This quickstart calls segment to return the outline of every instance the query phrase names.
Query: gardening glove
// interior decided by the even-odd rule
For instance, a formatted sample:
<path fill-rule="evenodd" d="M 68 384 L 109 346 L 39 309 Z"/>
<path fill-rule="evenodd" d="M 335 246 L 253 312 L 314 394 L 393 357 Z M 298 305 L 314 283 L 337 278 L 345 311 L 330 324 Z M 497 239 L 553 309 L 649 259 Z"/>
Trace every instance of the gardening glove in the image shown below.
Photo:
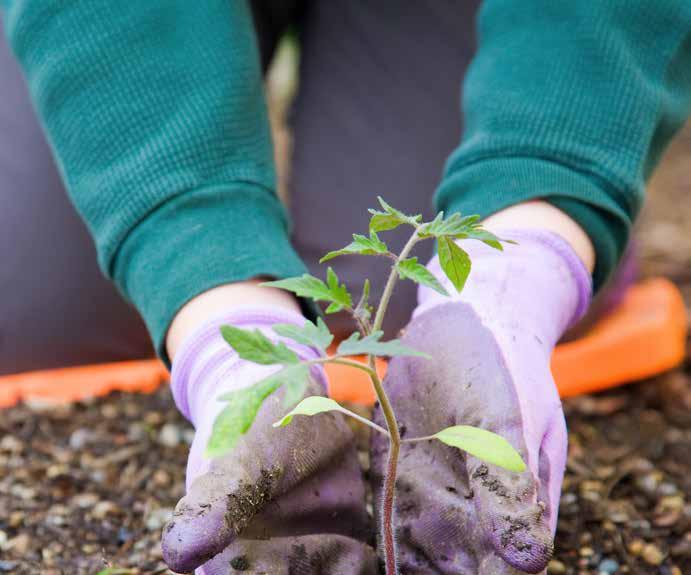
<path fill-rule="evenodd" d="M 524 230 L 499 232 L 499 236 L 517 241 L 517 245 L 505 245 L 503 253 L 478 242 L 462 242 L 472 261 L 472 269 L 462 293 L 457 292 L 442 272 L 437 256 L 427 267 L 452 295 L 448 298 L 424 286 L 418 290 L 418 306 L 402 338 L 409 347 L 428 353 L 432 358 L 395 358 L 390 363 L 385 381 L 404 439 L 427 436 L 453 425 L 474 425 L 504 436 L 521 455 L 529 468 L 523 473 L 509 472 L 435 440 L 402 444 L 396 498 L 398 556 L 401 574 L 464 574 L 501 575 L 544 571 L 551 556 L 567 450 L 567 433 L 559 396 L 549 369 L 552 352 L 563 331 L 585 313 L 591 294 L 591 277 L 570 246 L 558 236 L 549 232 Z M 373 433 L 372 448 L 373 489 L 379 502 L 388 448 L 386 437 Z M 378 409 L 374 417 L 381 425 L 383 417 Z"/>
<path fill-rule="evenodd" d="M 187 494 L 176 506 L 173 518 L 164 530 L 162 544 L 165 562 L 176 572 L 189 572 L 198 567 L 196 575 L 226 575 L 234 572 L 284 574 L 376 574 L 376 555 L 367 542 L 370 535 L 363 480 L 351 431 L 340 414 L 326 414 L 316 418 L 298 417 L 288 427 L 276 429 L 271 426 L 289 410 L 282 404 L 282 389 L 265 399 L 251 428 L 228 454 L 209 460 L 204 453 L 214 421 L 225 404 L 217 399 L 220 395 L 251 385 L 281 368 L 241 360 L 222 338 L 219 326 L 227 324 L 246 329 L 258 329 L 274 341 L 279 339 L 269 326 L 278 323 L 302 324 L 305 320 L 297 314 L 271 308 L 267 309 L 238 309 L 209 323 L 185 341 L 173 364 L 171 386 L 177 406 L 196 428 L 187 466 Z M 324 395 L 325 377 L 321 367 L 313 367 L 307 395 Z M 282 340 L 303 359 L 316 359 L 319 352 L 289 340 Z"/>

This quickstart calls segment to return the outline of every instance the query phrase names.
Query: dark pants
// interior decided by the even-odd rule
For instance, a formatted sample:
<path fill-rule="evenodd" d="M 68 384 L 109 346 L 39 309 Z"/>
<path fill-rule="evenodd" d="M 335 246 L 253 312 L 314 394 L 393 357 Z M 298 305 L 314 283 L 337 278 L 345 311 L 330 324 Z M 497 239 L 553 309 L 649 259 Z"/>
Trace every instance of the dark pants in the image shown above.
<path fill-rule="evenodd" d="M 263 63 L 269 62 L 278 40 L 290 25 L 299 31 L 302 49 L 299 92 L 290 119 L 294 148 L 289 190 L 295 245 L 313 273 L 324 274 L 316 262 L 323 253 L 348 243 L 351 233 L 367 230 L 367 211 L 378 194 L 405 211 L 432 215 L 432 194 L 441 176 L 444 160 L 460 139 L 460 85 L 475 45 L 473 22 L 477 1 L 324 0 L 320 1 L 256 0 L 253 5 Z M 68 200 L 29 101 L 20 73 L 4 41 L 0 41 L 0 374 L 26 370 L 139 357 L 153 354 L 142 321 L 98 270 L 92 241 Z M 347 283 L 361 284 L 364 274 L 381 286 L 384 273 L 362 258 L 343 258 L 336 267 Z M 388 328 L 403 327 L 415 301 L 415 287 L 409 281 L 398 286 Z M 430 255 L 430 246 L 417 254 L 424 262 Z M 391 236 L 394 247 L 403 240 L 395 231 Z"/>

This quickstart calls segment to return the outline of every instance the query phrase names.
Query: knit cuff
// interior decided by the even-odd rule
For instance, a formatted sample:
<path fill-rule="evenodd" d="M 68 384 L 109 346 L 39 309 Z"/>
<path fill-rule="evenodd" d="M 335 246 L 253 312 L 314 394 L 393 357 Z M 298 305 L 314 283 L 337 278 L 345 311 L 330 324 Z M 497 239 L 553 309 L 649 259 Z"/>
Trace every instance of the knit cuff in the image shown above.
<path fill-rule="evenodd" d="M 180 195 L 162 205 L 139 224 L 123 243 L 116 257 L 113 272 L 116 283 L 143 316 L 159 355 L 168 363 L 165 347 L 166 332 L 177 311 L 192 298 L 216 286 L 258 277 L 281 279 L 303 274 L 306 268 L 289 243 L 286 215 L 280 203 L 272 193 L 249 183 L 242 182 L 222 187 L 203 188 Z"/>

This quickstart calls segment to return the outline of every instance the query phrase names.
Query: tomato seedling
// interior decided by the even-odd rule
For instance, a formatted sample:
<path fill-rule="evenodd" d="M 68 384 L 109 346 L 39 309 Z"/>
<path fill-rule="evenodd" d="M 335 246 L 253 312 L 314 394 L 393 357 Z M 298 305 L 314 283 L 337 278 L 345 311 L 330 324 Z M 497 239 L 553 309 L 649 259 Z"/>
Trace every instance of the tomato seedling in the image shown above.
<path fill-rule="evenodd" d="M 327 253 L 320 262 L 347 255 L 380 256 L 391 268 L 380 299 L 375 309 L 369 302 L 370 282 L 365 280 L 361 297 L 355 305 L 351 295 L 332 268 L 328 268 L 325 281 L 310 275 L 268 282 L 262 285 L 288 290 L 299 297 L 327 303 L 326 314 L 346 310 L 354 318 L 358 329 L 338 345 L 335 353 L 329 354 L 327 350 L 335 338 L 320 316 L 315 322 L 307 321 L 302 327 L 279 323 L 271 327 L 278 336 L 318 349 L 321 355 L 318 359 L 304 361 L 282 341 L 275 342 L 258 330 L 245 330 L 231 326 L 221 327 L 222 337 L 242 359 L 264 365 L 282 365 L 281 370 L 249 387 L 219 396 L 227 404 L 215 421 L 206 454 L 212 458 L 227 453 L 250 428 L 264 400 L 280 388 L 284 389 L 284 404 L 288 412 L 273 426 L 279 428 L 289 425 L 295 416 L 313 416 L 333 410 L 358 420 L 389 439 L 389 453 L 383 487 L 381 536 L 386 574 L 396 575 L 394 497 L 399 451 L 403 442 L 439 441 L 467 452 L 477 458 L 512 471 L 521 472 L 526 468 L 522 458 L 506 439 L 489 431 L 466 425 L 452 426 L 425 437 L 401 439 L 395 413 L 375 368 L 376 357 L 420 356 L 434 362 L 434 358 L 406 346 L 398 339 L 383 341 L 382 325 L 396 282 L 400 279 L 409 279 L 449 297 L 447 290 L 435 276 L 410 253 L 418 242 L 430 239 L 437 240 L 440 266 L 457 292 L 461 291 L 471 270 L 470 257 L 458 244 L 458 240 L 477 240 L 502 251 L 502 240 L 483 228 L 477 216 L 462 216 L 456 212 L 447 218 L 441 212 L 431 221 L 423 223 L 421 215 L 406 215 L 379 198 L 381 210 L 370 210 L 369 236 L 354 234 L 353 241 L 342 249 Z M 305 397 L 311 365 L 341 364 L 365 371 L 369 376 L 386 423 L 385 428 L 345 408 L 332 399 L 320 396 Z M 378 234 L 401 226 L 412 227 L 412 234 L 398 254 L 393 253 Z M 367 355 L 367 363 L 358 362 L 353 356 Z"/>

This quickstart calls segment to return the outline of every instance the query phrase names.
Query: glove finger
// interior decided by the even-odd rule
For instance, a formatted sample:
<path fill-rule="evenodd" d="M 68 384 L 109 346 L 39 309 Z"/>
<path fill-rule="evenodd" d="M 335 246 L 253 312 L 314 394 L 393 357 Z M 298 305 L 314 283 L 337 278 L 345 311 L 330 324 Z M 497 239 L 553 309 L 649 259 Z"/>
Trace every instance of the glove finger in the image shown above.
<path fill-rule="evenodd" d="M 525 573 L 524 571 L 520 571 L 515 569 L 506 563 L 505 560 L 493 551 L 487 554 L 480 562 L 477 572 L 478 575 L 521 575 Z M 543 574 L 547 572 L 544 571 L 539 571 Z"/>
<path fill-rule="evenodd" d="M 173 519 L 164 530 L 162 544 L 164 558 L 172 569 L 183 572 L 190 571 L 220 552 L 238 536 L 258 513 L 274 498 L 288 491 L 327 465 L 346 450 L 352 448 L 352 433 L 340 414 L 321 414 L 316 418 L 296 417 L 289 427 L 276 429 L 270 425 L 285 413 L 280 394 L 275 394 L 264 402 L 250 432 L 241 439 L 231 453 L 213 460 L 208 472 L 194 480 L 187 494 L 177 505 Z"/>
<path fill-rule="evenodd" d="M 538 501 L 536 480 L 529 471 L 518 474 L 491 465 L 485 464 L 472 457 L 468 457 L 468 473 L 479 520 L 490 542 L 499 556 L 512 566 L 528 573 L 538 573 L 545 569 L 553 553 L 553 544 L 551 531 L 545 513 L 545 504 Z"/>
<path fill-rule="evenodd" d="M 237 540 L 197 571 L 197 575 L 265 574 L 278 575 L 376 575 L 378 571 L 378 560 L 372 547 L 358 540 L 335 534 L 310 534 L 294 537 L 279 537 L 268 540 L 242 539 Z"/>
<path fill-rule="evenodd" d="M 552 535 L 556 532 L 558 513 L 561 491 L 566 464 L 568 448 L 568 433 L 563 413 L 560 409 L 551 420 L 541 446 L 539 464 L 539 474 L 541 487 L 539 499 L 546 502 L 545 517 L 548 522 Z"/>
<path fill-rule="evenodd" d="M 400 477 L 413 485 L 415 494 L 408 499 L 399 492 L 397 506 L 398 512 L 417 501 L 421 513 L 408 521 L 409 532 L 401 534 L 413 558 L 426 558 L 438 573 L 476 573 L 480 566 L 480 558 L 495 555 L 507 562 L 508 574 L 513 569 L 535 573 L 544 569 L 551 555 L 552 549 L 550 530 L 542 516 L 545 507 L 538 503 L 536 481 L 530 472 L 518 474 L 481 464 L 478 460 L 437 442 L 418 443 L 413 451 L 404 451 L 400 464 Z M 385 383 L 406 437 L 418 437 L 432 434 L 448 426 L 461 424 L 477 426 L 502 435 L 527 459 L 523 420 L 516 392 L 500 348 L 493 335 L 470 307 L 458 303 L 429 310 L 412 321 L 403 339 L 407 345 L 434 356 L 432 361 L 416 358 L 397 358 L 391 361 Z M 385 441 L 373 437 L 372 459 L 379 474 L 385 459 Z M 448 325 L 457 325 L 453 345 L 449 345 Z M 373 477 L 375 491 L 380 479 Z M 493 559 L 486 559 L 491 566 L 497 562 Z M 378 422 L 382 414 L 375 413 Z"/>
<path fill-rule="evenodd" d="M 243 531 L 242 536 L 246 539 L 263 539 L 313 533 L 333 533 L 365 541 L 372 540 L 371 522 L 365 507 L 365 488 L 357 453 L 354 449 L 346 451 L 329 465 L 324 467 L 289 491 L 275 498 L 259 513 Z"/>

